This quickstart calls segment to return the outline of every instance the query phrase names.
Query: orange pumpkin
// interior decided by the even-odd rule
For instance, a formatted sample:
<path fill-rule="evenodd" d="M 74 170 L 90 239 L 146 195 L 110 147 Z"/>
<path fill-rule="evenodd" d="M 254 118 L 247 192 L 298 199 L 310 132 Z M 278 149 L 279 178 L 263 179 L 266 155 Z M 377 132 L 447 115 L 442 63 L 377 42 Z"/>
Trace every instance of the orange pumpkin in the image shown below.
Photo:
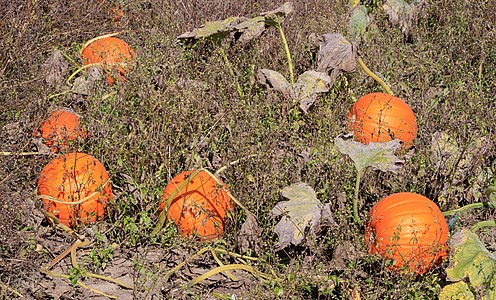
<path fill-rule="evenodd" d="M 48 212 L 55 216 L 62 224 L 72 227 L 80 223 L 90 223 L 103 218 L 107 203 L 112 197 L 111 186 L 109 180 L 109 176 L 105 168 L 100 161 L 90 155 L 82 153 L 73 152 L 61 156 L 52 160 L 43 168 L 38 181 L 38 193 L 43 203 L 43 208 Z"/>
<path fill-rule="evenodd" d="M 403 192 L 394 194 L 384 198 L 374 205 L 369 213 L 365 231 L 365 241 L 370 254 L 376 254 L 393 261 L 391 268 L 397 270 L 409 270 L 422 275 L 434 264 L 438 263 L 446 256 L 448 233 L 448 226 L 444 216 L 437 205 L 426 197 L 413 193 Z"/>
<path fill-rule="evenodd" d="M 84 65 L 93 64 L 98 64 L 103 68 L 107 76 L 107 80 L 110 85 L 114 83 L 116 78 L 121 81 L 124 81 L 124 76 L 129 69 L 129 65 L 134 64 L 136 55 L 133 49 L 124 41 L 113 36 L 96 39 L 84 48 L 81 54 Z"/>
<path fill-rule="evenodd" d="M 159 208 L 159 213 L 164 209 L 167 201 L 171 194 L 177 192 L 172 201 L 167 213 L 167 219 L 173 221 L 177 225 L 182 236 L 186 237 L 195 236 L 200 237 L 201 240 L 211 240 L 216 238 L 223 234 L 225 225 L 225 219 L 228 211 L 232 210 L 233 208 L 226 184 L 220 181 L 220 184 L 205 171 L 201 171 L 186 184 L 182 189 L 178 191 L 179 186 L 195 171 L 191 170 L 176 175 L 166 187 L 164 191 L 161 204 Z"/>
<path fill-rule="evenodd" d="M 350 109 L 348 115 L 348 126 L 353 132 L 356 140 L 365 144 L 372 142 L 387 142 L 395 139 L 399 139 L 404 143 L 403 148 L 407 149 L 413 145 L 412 141 L 416 138 L 418 128 L 416 118 L 410 107 L 401 99 L 385 93 L 370 93 L 359 99 Z"/>
<path fill-rule="evenodd" d="M 56 110 L 51 113 L 50 117 L 43 121 L 39 129 L 36 133 L 36 136 L 41 137 L 43 142 L 55 153 L 68 150 L 70 144 L 78 138 L 83 138 L 87 136 L 87 132 L 79 127 L 79 118 L 76 114 L 66 110 Z"/>

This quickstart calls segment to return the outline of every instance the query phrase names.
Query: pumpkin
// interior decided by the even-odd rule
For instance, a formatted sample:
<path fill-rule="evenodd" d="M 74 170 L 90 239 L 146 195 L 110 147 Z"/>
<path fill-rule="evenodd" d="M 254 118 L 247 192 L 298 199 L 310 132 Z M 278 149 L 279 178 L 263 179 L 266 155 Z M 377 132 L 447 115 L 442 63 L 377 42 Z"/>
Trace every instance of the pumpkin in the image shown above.
<path fill-rule="evenodd" d="M 353 131 L 355 140 L 367 144 L 371 142 L 386 142 L 396 139 L 400 139 L 403 143 L 403 148 L 406 149 L 412 147 L 412 142 L 416 137 L 418 128 L 416 118 L 410 107 L 401 99 L 385 93 L 370 93 L 360 98 L 350 109 L 348 115 L 348 127 Z"/>
<path fill-rule="evenodd" d="M 223 234 L 225 225 L 225 220 L 227 213 L 233 209 L 228 187 L 224 183 L 219 180 L 219 184 L 208 172 L 201 171 L 188 182 L 182 189 L 178 190 L 179 186 L 195 171 L 191 170 L 180 173 L 169 182 L 164 191 L 159 209 L 159 213 L 164 209 L 167 201 L 173 193 L 176 193 L 167 211 L 167 220 L 173 221 L 178 227 L 180 234 L 185 237 L 195 236 L 203 240 L 211 240 L 216 238 Z"/>
<path fill-rule="evenodd" d="M 108 201 L 112 198 L 112 192 L 108 174 L 102 163 L 92 156 L 84 153 L 72 152 L 54 159 L 47 164 L 41 172 L 38 181 L 38 193 L 43 203 L 44 210 L 56 217 L 60 223 L 70 227 L 73 227 L 81 223 L 91 223 L 103 218 Z"/>
<path fill-rule="evenodd" d="M 46 120 L 42 122 L 40 127 L 36 133 L 36 136 L 40 137 L 45 145 L 46 145 L 55 153 L 68 150 L 69 146 L 78 138 L 83 138 L 87 136 L 87 132 L 79 127 L 79 116 L 72 112 L 65 110 L 54 110 Z"/>
<path fill-rule="evenodd" d="M 438 206 L 432 201 L 422 195 L 406 192 L 393 194 L 384 198 L 374 205 L 368 215 L 365 231 L 365 240 L 369 253 L 376 254 L 393 261 L 390 269 L 401 270 L 410 270 L 418 274 L 423 274 L 433 265 L 438 263 L 446 256 L 448 233 L 448 225 Z"/>
<path fill-rule="evenodd" d="M 116 78 L 121 81 L 124 81 L 124 76 L 129 69 L 129 65 L 134 64 L 136 55 L 133 49 L 124 41 L 112 36 L 106 37 L 98 38 L 91 42 L 82 50 L 81 54 L 84 65 L 93 64 L 99 64 L 105 72 L 107 77 L 107 82 L 111 85 L 114 83 Z"/>

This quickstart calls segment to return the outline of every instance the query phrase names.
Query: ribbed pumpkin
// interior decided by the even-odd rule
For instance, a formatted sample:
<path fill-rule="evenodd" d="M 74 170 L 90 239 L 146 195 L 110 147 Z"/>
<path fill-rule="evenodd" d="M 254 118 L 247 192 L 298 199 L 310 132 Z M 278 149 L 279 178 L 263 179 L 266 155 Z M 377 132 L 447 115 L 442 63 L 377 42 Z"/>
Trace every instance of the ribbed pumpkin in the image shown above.
<path fill-rule="evenodd" d="M 164 191 L 161 204 L 159 208 L 159 213 L 164 209 L 167 200 L 171 194 L 177 192 L 170 205 L 167 212 L 167 219 L 174 221 L 183 237 L 197 236 L 202 240 L 211 240 L 216 238 L 223 234 L 225 225 L 225 219 L 228 212 L 233 209 L 231 199 L 228 193 L 228 187 L 221 181 L 219 185 L 206 171 L 201 171 L 195 176 L 180 190 L 177 190 L 181 184 L 188 179 L 195 170 L 189 170 L 181 173 L 177 175 L 169 182 Z"/>
<path fill-rule="evenodd" d="M 413 145 L 412 141 L 416 138 L 418 128 L 415 115 L 409 106 L 401 99 L 385 93 L 370 93 L 359 99 L 350 109 L 348 115 L 348 126 L 353 132 L 356 140 L 365 144 L 372 142 L 387 142 L 395 139 L 399 139 L 404 143 L 403 148 L 409 148 Z"/>
<path fill-rule="evenodd" d="M 43 169 L 38 180 L 38 193 L 43 203 L 43 208 L 48 212 L 54 215 L 63 224 L 67 226 L 73 227 L 81 223 L 90 223 L 103 218 L 107 203 L 112 197 L 111 187 L 108 174 L 102 163 L 92 156 L 84 153 L 72 152 L 54 159 L 47 164 Z"/>
<path fill-rule="evenodd" d="M 409 270 L 422 275 L 434 264 L 440 262 L 442 258 L 446 256 L 448 233 L 447 223 L 440 209 L 434 202 L 423 196 L 415 193 L 404 192 L 393 194 L 384 198 L 374 205 L 369 213 L 365 231 L 365 241 L 370 254 L 376 254 L 393 261 L 391 268 L 398 270 Z"/>
<path fill-rule="evenodd" d="M 55 153 L 68 150 L 70 144 L 78 138 L 83 138 L 87 136 L 87 132 L 79 127 L 79 117 L 75 113 L 65 110 L 54 110 L 51 114 L 45 121 L 43 121 L 35 136 L 42 138 L 43 143 L 49 147 L 51 151 Z"/>
<path fill-rule="evenodd" d="M 81 54 L 84 65 L 93 64 L 98 64 L 105 72 L 107 76 L 107 80 L 110 85 L 114 83 L 116 78 L 121 81 L 124 81 L 124 76 L 129 69 L 130 64 L 134 64 L 136 55 L 133 49 L 124 41 L 118 38 L 112 36 L 96 39 L 84 48 Z"/>

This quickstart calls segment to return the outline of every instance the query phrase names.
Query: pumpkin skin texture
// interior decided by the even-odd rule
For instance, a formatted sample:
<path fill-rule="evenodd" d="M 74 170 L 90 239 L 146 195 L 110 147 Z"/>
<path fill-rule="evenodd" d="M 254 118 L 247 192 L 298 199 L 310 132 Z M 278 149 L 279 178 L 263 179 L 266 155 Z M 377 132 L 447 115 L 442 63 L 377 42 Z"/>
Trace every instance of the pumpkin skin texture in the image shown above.
<path fill-rule="evenodd" d="M 79 117 L 74 113 L 64 110 L 54 110 L 51 114 L 45 121 L 43 121 L 35 136 L 42 138 L 43 143 L 49 147 L 53 153 L 63 152 L 68 150 L 70 145 L 78 138 L 85 138 L 88 133 L 79 126 Z"/>
<path fill-rule="evenodd" d="M 396 139 L 400 139 L 403 143 L 403 148 L 406 149 L 412 147 L 414 138 L 416 138 L 418 127 L 415 115 L 409 106 L 401 99 L 385 93 L 370 93 L 359 99 L 350 109 L 348 115 L 348 127 L 353 131 L 355 140 L 367 144 L 371 142 L 387 142 Z"/>
<path fill-rule="evenodd" d="M 72 152 L 54 159 L 47 164 L 43 169 L 38 180 L 38 193 L 42 200 L 44 209 L 55 216 L 61 223 L 72 228 L 81 223 L 91 223 L 103 218 L 108 201 L 112 198 L 112 192 L 108 174 L 102 163 L 92 156 L 84 153 Z M 42 196 L 51 197 L 63 202 L 78 202 L 84 200 L 84 202 L 75 205 L 55 202 Z"/>
<path fill-rule="evenodd" d="M 228 188 L 225 183 L 221 182 L 220 186 L 206 171 L 200 171 L 190 182 L 175 195 L 167 212 L 167 220 L 172 220 L 178 227 L 180 234 L 184 237 L 196 236 L 201 240 L 212 240 L 217 238 L 223 234 L 225 225 L 225 217 L 233 208 Z M 176 191 L 181 183 L 188 179 L 188 178 L 195 170 L 189 170 L 176 175 L 168 184 L 165 189 L 162 198 L 162 202 L 159 208 L 159 213 L 163 210 L 170 195 Z"/>
<path fill-rule="evenodd" d="M 136 55 L 133 49 L 124 41 L 115 37 L 106 37 L 95 40 L 84 48 L 81 54 L 84 65 L 93 64 L 100 64 L 107 76 L 107 81 L 110 86 L 115 82 L 115 78 L 122 82 L 125 78 L 124 76 L 129 69 L 128 66 L 134 64 Z"/>
<path fill-rule="evenodd" d="M 374 205 L 369 213 L 365 230 L 365 240 L 369 253 L 394 261 L 390 268 L 394 270 L 405 271 L 412 271 L 418 274 L 423 274 L 433 265 L 439 263 L 447 254 L 448 225 L 442 213 L 437 205 L 426 197 L 413 193 L 404 192 L 393 194 L 384 198 Z"/>

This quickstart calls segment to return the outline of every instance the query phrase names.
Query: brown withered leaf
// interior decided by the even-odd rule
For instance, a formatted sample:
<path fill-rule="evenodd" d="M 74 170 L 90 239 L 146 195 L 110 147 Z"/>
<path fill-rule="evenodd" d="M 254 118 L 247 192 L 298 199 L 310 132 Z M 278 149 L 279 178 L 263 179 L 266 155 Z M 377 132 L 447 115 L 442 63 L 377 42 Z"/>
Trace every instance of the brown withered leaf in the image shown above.
<path fill-rule="evenodd" d="M 345 39 L 343 35 L 339 34 L 325 34 L 320 37 L 319 50 L 317 54 L 317 71 L 329 73 L 333 82 L 342 71 L 349 72 L 353 71 L 356 67 L 357 45 L 351 43 Z"/>
<path fill-rule="evenodd" d="M 242 253 L 245 253 L 251 250 L 255 253 L 260 253 L 261 249 L 260 244 L 261 235 L 262 231 L 258 224 L 256 217 L 252 214 L 248 214 L 247 218 L 243 224 L 239 233 L 237 237 L 239 248 Z"/>
<path fill-rule="evenodd" d="M 310 70 L 312 71 L 307 71 L 300 75 L 297 81 L 293 86 L 293 89 L 295 97 L 300 103 L 300 107 L 305 114 L 307 114 L 310 107 L 316 100 L 318 93 L 323 93 L 328 91 L 334 81 L 326 73 Z"/>
<path fill-rule="evenodd" d="M 265 86 L 273 89 L 281 93 L 286 97 L 290 97 L 293 98 L 293 90 L 291 85 L 285 77 L 281 74 L 279 72 L 268 69 L 260 69 L 257 74 L 258 79 L 259 83 Z"/>
<path fill-rule="evenodd" d="M 65 58 L 59 50 L 55 50 L 49 58 L 44 62 L 42 66 L 42 70 L 45 80 L 45 82 L 52 86 L 58 87 L 64 84 L 65 80 L 68 75 L 69 69 L 69 64 Z"/>
<path fill-rule="evenodd" d="M 405 38 L 409 37 L 412 26 L 415 24 L 422 9 L 426 4 L 425 0 L 415 0 L 410 4 L 403 0 L 388 0 L 384 3 L 383 8 L 386 14 L 387 14 L 392 25 L 399 28 Z"/>

